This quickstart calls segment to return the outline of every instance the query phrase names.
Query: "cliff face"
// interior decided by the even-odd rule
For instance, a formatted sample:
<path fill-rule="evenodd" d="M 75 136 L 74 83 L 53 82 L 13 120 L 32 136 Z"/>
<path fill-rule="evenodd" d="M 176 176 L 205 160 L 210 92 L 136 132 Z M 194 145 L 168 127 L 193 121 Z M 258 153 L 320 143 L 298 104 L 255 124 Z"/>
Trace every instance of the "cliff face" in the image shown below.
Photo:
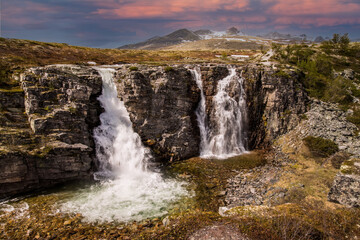
<path fill-rule="evenodd" d="M 94 143 L 92 136 L 92 130 L 99 122 L 100 107 L 97 98 L 101 93 L 102 80 L 94 69 L 72 66 L 49 66 L 47 67 L 30 69 L 24 73 L 21 79 L 22 92 L 16 93 L 8 92 L 5 97 L 1 97 L 2 118 L 6 118 L 1 123 L 2 131 L 7 133 L 6 140 L 1 139 L 0 167 L 2 174 L 0 180 L 0 198 L 5 197 L 16 193 L 23 192 L 38 188 L 51 186 L 55 184 L 71 180 L 89 177 L 95 160 Z"/>
<path fill-rule="evenodd" d="M 244 87 L 247 95 L 248 113 L 248 122 L 249 144 L 250 148 L 256 148 L 269 145 L 279 136 L 293 129 L 300 121 L 303 113 L 305 113 L 310 102 L 304 89 L 298 80 L 301 76 L 291 71 L 288 72 L 276 71 L 269 67 L 263 68 L 253 65 L 249 65 L 240 69 L 242 77 L 245 78 Z"/>
<path fill-rule="evenodd" d="M 115 78 L 120 99 L 124 101 L 126 107 L 130 115 L 134 130 L 139 134 L 144 144 L 153 150 L 153 154 L 158 160 L 167 161 L 177 160 L 189 158 L 199 155 L 199 149 L 200 135 L 195 113 L 200 97 L 200 92 L 189 70 L 183 67 L 171 68 L 139 66 L 138 70 L 135 71 L 125 67 L 118 69 Z"/>
<path fill-rule="evenodd" d="M 92 135 L 93 130 L 99 123 L 99 116 L 102 110 L 97 98 L 101 93 L 102 81 L 97 71 L 91 68 L 71 65 L 56 65 L 39 68 L 28 69 L 21 78 L 22 89 L 15 93 L 0 93 L 1 112 L 0 119 L 1 128 L 0 179 L 0 198 L 14 194 L 71 180 L 90 177 L 96 165 L 96 160 Z M 199 155 L 200 135 L 195 112 L 200 100 L 200 92 L 190 71 L 182 66 L 166 67 L 155 67 L 143 66 L 131 67 L 125 65 L 116 67 L 115 80 L 119 98 L 123 100 L 128 111 L 135 131 L 139 134 L 145 146 L 150 148 L 156 160 L 164 161 L 181 160 Z M 270 142 L 296 125 L 300 119 L 299 115 L 306 111 L 307 98 L 301 87 L 296 81 L 297 75 L 277 75 L 272 69 L 263 69 L 256 66 L 237 67 L 237 76 L 243 76 L 248 108 L 247 130 L 249 138 L 248 143 L 250 149 L 269 145 Z M 229 74 L 228 66 L 206 65 L 200 67 L 206 100 L 206 111 L 210 125 L 215 123 L 212 99 L 217 91 L 217 83 Z M 238 99 L 240 85 L 235 83 L 228 87 L 229 95 Z"/>

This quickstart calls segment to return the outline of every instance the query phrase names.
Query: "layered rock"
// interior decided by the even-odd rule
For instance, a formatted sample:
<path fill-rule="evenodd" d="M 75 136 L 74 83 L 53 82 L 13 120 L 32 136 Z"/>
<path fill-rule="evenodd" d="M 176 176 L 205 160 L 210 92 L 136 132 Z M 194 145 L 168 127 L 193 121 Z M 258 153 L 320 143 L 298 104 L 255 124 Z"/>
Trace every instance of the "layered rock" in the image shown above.
<path fill-rule="evenodd" d="M 199 101 L 200 92 L 190 71 L 182 67 L 154 67 L 140 66 L 134 67 L 125 66 L 118 68 L 115 76 L 119 97 L 124 103 L 130 115 L 134 130 L 139 134 L 145 145 L 151 148 L 155 157 L 159 160 L 164 160 L 169 161 L 183 159 L 198 156 L 199 152 L 199 130 L 196 119 L 195 111 Z"/>
<path fill-rule="evenodd" d="M 248 112 L 249 145 L 253 148 L 270 145 L 277 137 L 288 132 L 297 126 L 301 120 L 302 114 L 306 112 L 308 103 L 310 102 L 304 89 L 298 80 L 301 76 L 294 71 L 289 71 L 285 72 L 273 69 L 269 67 L 261 68 L 255 65 L 249 65 L 242 68 L 242 77 L 246 78 L 245 84 L 245 88 L 247 96 Z"/>
<path fill-rule="evenodd" d="M 59 65 L 28 69 L 23 75 L 21 81 L 23 91 L 21 96 L 13 95 L 13 105 L 1 98 L 1 106 L 8 111 L 14 111 L 12 107 L 17 106 L 17 117 L 4 122 L 8 125 L 7 131 L 16 140 L 10 141 L 1 141 L 0 167 L 2 174 L 0 181 L 1 188 L 0 197 L 4 197 L 38 188 L 52 186 L 58 183 L 89 177 L 95 160 L 94 143 L 92 136 L 92 129 L 98 125 L 101 108 L 96 98 L 101 94 L 102 84 L 101 78 L 96 71 L 90 68 L 68 65 Z"/>

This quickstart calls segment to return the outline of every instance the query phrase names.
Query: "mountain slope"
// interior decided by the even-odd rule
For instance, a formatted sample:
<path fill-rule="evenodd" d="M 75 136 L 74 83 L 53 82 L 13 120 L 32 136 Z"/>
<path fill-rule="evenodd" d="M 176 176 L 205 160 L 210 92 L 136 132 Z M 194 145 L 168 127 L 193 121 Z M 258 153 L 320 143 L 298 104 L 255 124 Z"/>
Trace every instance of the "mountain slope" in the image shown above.
<path fill-rule="evenodd" d="M 185 41 L 196 41 L 201 39 L 200 36 L 187 29 L 181 29 L 162 37 L 154 37 L 147 40 L 146 41 L 134 44 L 125 45 L 118 48 L 119 49 L 145 49 L 150 50 L 173 45 L 178 44 Z"/>

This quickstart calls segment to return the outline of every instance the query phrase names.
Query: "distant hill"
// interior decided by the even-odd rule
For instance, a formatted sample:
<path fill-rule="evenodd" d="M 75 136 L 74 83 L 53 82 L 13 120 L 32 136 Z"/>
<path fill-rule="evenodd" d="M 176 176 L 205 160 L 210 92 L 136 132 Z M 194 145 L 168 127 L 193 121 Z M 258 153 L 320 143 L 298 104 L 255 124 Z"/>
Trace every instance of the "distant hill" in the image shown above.
<path fill-rule="evenodd" d="M 164 36 L 160 37 L 159 36 L 153 37 L 145 41 L 133 44 L 130 44 L 119 47 L 118 49 L 138 49 L 151 50 L 160 49 L 171 47 L 180 44 L 190 42 L 194 42 L 202 40 L 207 40 L 217 38 L 234 38 L 243 36 L 247 36 L 243 32 L 234 27 L 230 27 L 227 31 L 214 31 L 207 29 L 202 29 L 194 31 L 191 31 L 187 29 L 181 29 Z"/>
<path fill-rule="evenodd" d="M 316 43 L 320 43 L 326 40 L 321 36 L 319 36 L 315 38 L 314 41 Z"/>
<path fill-rule="evenodd" d="M 213 31 L 206 29 L 199 29 L 201 30 L 194 31 L 194 33 L 201 36 L 202 35 L 209 35 L 213 34 Z"/>
<path fill-rule="evenodd" d="M 289 34 L 283 34 L 276 32 L 272 32 L 268 33 L 264 35 L 260 35 L 260 37 L 264 37 L 263 38 L 276 40 L 281 39 L 290 39 L 293 37 Z"/>
<path fill-rule="evenodd" d="M 162 37 L 154 37 L 147 40 L 146 41 L 134 44 L 130 44 L 119 47 L 118 49 L 148 49 L 146 50 L 156 49 L 173 45 L 188 41 L 196 41 L 201 39 L 201 37 L 197 34 L 187 29 L 181 29 Z"/>

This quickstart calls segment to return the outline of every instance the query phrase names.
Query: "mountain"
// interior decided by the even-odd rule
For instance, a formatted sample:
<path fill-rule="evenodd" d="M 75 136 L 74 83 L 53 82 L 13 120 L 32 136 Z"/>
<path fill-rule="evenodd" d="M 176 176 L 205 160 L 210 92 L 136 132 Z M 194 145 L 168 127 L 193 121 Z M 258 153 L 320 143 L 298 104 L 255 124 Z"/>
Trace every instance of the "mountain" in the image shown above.
<path fill-rule="evenodd" d="M 289 34 L 283 34 L 276 32 L 272 32 L 268 33 L 264 35 L 261 35 L 259 36 L 267 39 L 271 39 L 275 40 L 280 39 L 290 39 L 292 36 Z"/>
<path fill-rule="evenodd" d="M 238 28 L 232 27 L 228 29 L 226 33 L 229 35 L 237 35 L 241 32 L 237 29 Z"/>
<path fill-rule="evenodd" d="M 321 36 L 319 36 L 315 38 L 314 41 L 316 43 L 320 43 L 326 40 Z"/>
<path fill-rule="evenodd" d="M 213 34 L 213 31 L 206 29 L 199 29 L 201 30 L 194 31 L 194 33 L 200 36 L 203 35 L 209 35 Z"/>
<path fill-rule="evenodd" d="M 154 37 L 147 40 L 146 41 L 134 44 L 130 44 L 119 47 L 118 49 L 146 49 L 148 50 L 160 48 L 178 44 L 182 42 L 189 41 L 196 41 L 201 39 L 201 37 L 197 34 L 187 29 L 181 29 L 162 37 Z"/>

